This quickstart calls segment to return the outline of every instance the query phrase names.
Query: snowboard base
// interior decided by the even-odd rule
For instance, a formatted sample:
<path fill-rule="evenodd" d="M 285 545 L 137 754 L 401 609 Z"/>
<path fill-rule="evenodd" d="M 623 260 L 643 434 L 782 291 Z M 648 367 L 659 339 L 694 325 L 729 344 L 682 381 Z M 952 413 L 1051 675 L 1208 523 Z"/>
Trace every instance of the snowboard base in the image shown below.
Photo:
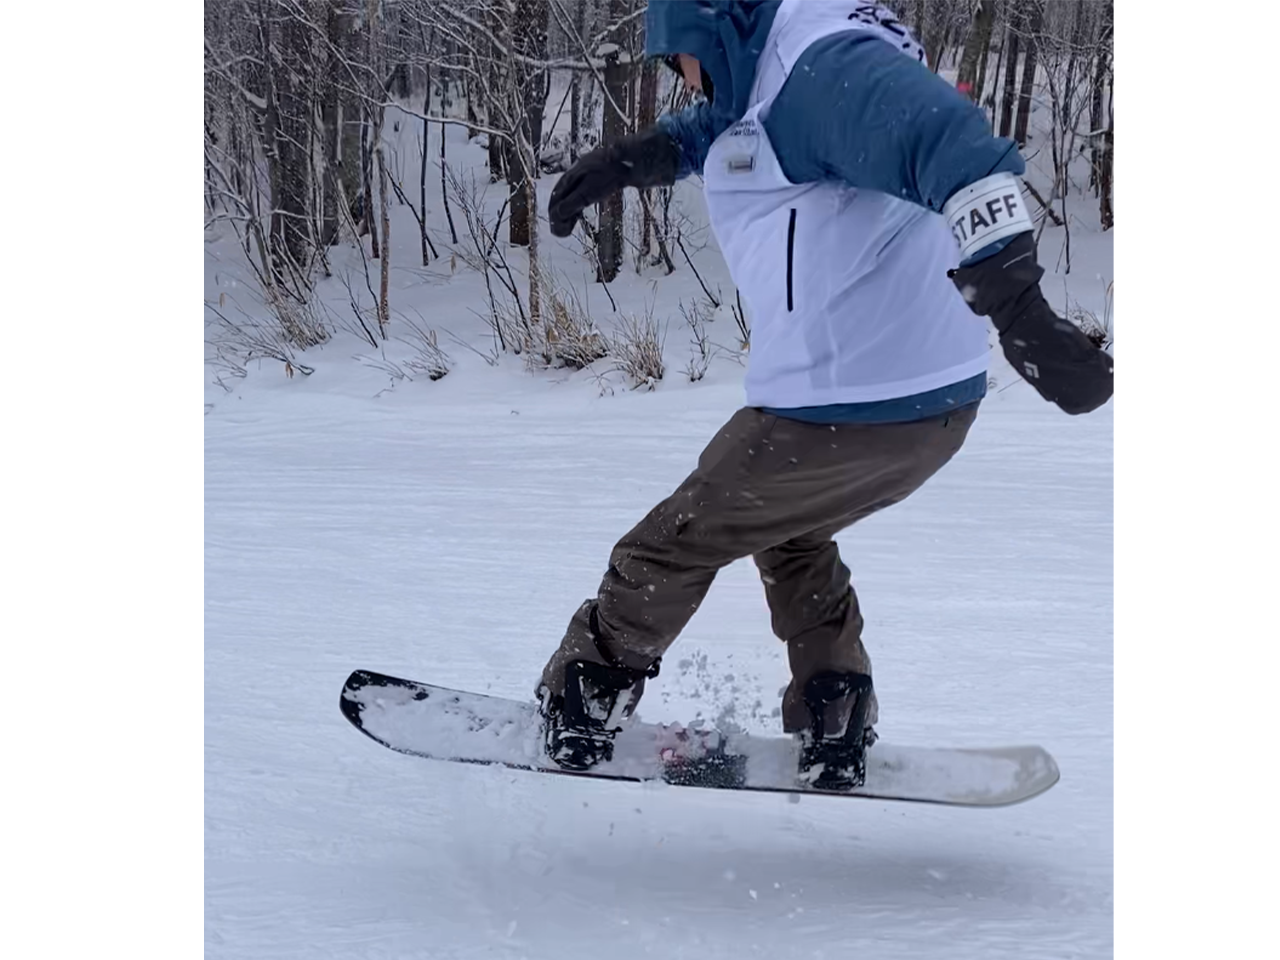
<path fill-rule="evenodd" d="M 557 775 L 635 782 L 661 781 L 674 786 L 909 801 L 961 806 L 994 807 L 1019 803 L 1043 793 L 1060 779 L 1054 759 L 1039 746 L 962 749 L 904 747 L 878 742 L 867 751 L 867 773 L 864 787 L 838 792 L 818 789 L 797 779 L 799 748 L 795 738 L 634 721 L 616 736 L 613 759 L 585 771 L 565 770 L 548 759 L 543 750 L 541 724 L 535 704 L 439 687 L 358 669 L 348 677 L 339 700 L 342 714 L 365 735 L 397 752 L 444 761 L 491 765 Z"/>

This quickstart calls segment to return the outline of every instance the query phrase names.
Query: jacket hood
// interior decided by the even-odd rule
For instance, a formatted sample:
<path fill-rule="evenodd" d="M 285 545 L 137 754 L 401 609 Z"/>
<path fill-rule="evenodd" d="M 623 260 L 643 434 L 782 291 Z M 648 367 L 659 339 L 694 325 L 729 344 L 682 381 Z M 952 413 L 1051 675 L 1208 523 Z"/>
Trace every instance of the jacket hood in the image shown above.
<path fill-rule="evenodd" d="M 781 0 L 649 0 L 646 16 L 646 56 L 665 56 L 683 53 L 696 57 L 713 82 L 712 110 L 722 119 L 725 128 L 740 119 L 746 111 L 759 57 L 763 50 Z"/>

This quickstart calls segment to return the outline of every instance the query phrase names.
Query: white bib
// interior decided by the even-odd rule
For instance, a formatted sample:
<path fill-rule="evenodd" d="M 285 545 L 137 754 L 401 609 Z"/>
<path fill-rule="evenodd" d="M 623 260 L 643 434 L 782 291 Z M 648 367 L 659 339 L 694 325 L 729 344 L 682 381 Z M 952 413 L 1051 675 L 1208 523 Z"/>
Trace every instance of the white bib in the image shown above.
<path fill-rule="evenodd" d="M 920 50 L 883 8 L 850 0 L 783 0 L 761 57 L 747 115 L 714 141 L 704 165 L 705 194 L 714 233 L 733 277 L 752 314 L 751 348 L 746 383 L 748 405 L 785 408 L 892 399 L 933 390 L 985 372 L 989 353 L 987 322 L 973 315 L 945 273 L 961 260 L 958 246 L 943 216 L 892 196 L 830 181 L 793 185 L 782 172 L 762 121 L 798 58 L 814 41 L 834 33 L 867 29 L 912 57 Z"/>

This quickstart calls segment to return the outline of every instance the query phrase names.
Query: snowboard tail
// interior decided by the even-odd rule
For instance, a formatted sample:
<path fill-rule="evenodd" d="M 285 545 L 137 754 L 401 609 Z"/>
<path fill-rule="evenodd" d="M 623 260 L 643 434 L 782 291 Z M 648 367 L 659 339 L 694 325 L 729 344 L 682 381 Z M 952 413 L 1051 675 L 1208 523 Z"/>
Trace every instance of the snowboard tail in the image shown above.
<path fill-rule="evenodd" d="M 673 786 L 854 797 L 980 807 L 1005 806 L 1030 799 L 1053 787 L 1060 775 L 1051 755 L 1038 746 L 964 749 L 901 747 L 878 742 L 867 751 L 865 785 L 848 791 L 823 790 L 799 781 L 799 743 L 793 738 L 634 721 L 615 737 L 613 758 L 582 772 L 556 766 L 545 754 L 536 704 L 440 687 L 358 669 L 348 677 L 339 700 L 342 713 L 356 728 L 377 742 L 400 753 L 444 761 L 500 766 L 542 773 L 629 782 L 665 782 Z"/>

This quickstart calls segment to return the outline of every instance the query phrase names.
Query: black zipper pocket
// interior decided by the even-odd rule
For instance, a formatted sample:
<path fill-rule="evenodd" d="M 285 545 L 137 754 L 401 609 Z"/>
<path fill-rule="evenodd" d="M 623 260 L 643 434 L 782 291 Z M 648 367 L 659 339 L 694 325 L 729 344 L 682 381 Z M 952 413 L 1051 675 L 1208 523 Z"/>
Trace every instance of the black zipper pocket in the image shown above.
<path fill-rule="evenodd" d="M 787 270 L 786 275 L 787 297 L 787 312 L 792 312 L 794 308 L 793 295 L 793 268 L 795 233 L 797 210 L 791 207 L 790 212 L 787 240 Z"/>

